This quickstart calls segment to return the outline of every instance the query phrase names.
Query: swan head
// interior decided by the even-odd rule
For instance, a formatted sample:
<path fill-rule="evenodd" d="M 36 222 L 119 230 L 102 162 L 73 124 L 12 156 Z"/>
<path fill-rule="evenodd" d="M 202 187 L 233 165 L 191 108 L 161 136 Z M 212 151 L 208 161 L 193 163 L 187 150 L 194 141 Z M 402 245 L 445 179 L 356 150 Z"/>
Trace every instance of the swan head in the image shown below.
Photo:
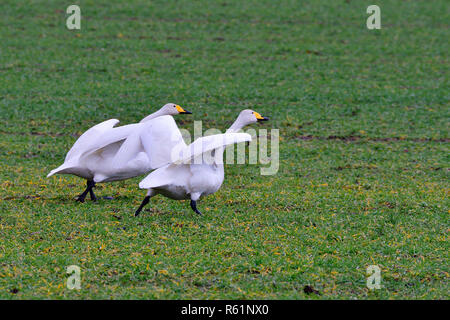
<path fill-rule="evenodd" d="M 250 109 L 246 109 L 240 112 L 237 120 L 244 126 L 257 122 L 268 121 L 269 119 L 270 118 L 264 117 L 259 113 Z"/>
<path fill-rule="evenodd" d="M 167 104 L 163 106 L 160 110 L 164 115 L 168 115 L 187 114 L 193 114 L 176 104 L 172 103 L 167 103 Z"/>
<path fill-rule="evenodd" d="M 256 122 L 267 121 L 270 119 L 268 118 L 263 116 L 257 112 L 249 109 L 244 109 L 246 110 L 241 111 L 239 115 L 235 121 L 229 129 L 231 132 L 240 130 L 241 129 L 246 126 Z"/>

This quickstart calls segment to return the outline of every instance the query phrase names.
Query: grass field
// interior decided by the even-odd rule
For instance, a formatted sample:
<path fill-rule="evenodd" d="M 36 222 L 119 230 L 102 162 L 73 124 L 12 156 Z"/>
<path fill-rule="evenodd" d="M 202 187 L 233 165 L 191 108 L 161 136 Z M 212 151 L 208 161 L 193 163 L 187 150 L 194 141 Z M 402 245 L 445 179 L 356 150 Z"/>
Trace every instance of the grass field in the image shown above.
<path fill-rule="evenodd" d="M 170 1 L 2 1 L 0 8 L 0 299 L 219 299 L 449 299 L 449 291 L 449 65 L 449 6 L 447 1 L 376 1 L 381 9 L 382 30 L 367 30 L 366 25 L 368 1 Z M 84 180 L 71 176 L 45 177 L 49 171 L 62 163 L 65 155 L 78 136 L 94 124 L 116 117 L 124 124 L 136 122 L 168 102 L 176 102 L 195 114 L 175 118 L 181 128 L 191 129 L 195 120 L 203 120 L 203 128 L 227 128 L 243 108 L 254 109 L 272 120 L 255 128 L 280 129 L 280 169 L 275 176 L 261 176 L 258 165 L 228 165 L 222 189 L 199 202 L 203 217 L 191 212 L 188 201 L 173 201 L 160 196 L 154 198 L 138 219 L 132 215 L 146 193 L 137 186 L 141 178 L 97 186 L 98 196 L 114 195 L 115 199 L 80 204 L 73 200 L 84 188 Z M 81 5 L 81 30 L 66 30 L 66 7 L 72 3 Z M 66 289 L 66 267 L 73 264 L 81 267 L 81 291 Z M 381 267 L 381 290 L 369 290 L 366 286 L 366 269 L 370 264 Z"/>

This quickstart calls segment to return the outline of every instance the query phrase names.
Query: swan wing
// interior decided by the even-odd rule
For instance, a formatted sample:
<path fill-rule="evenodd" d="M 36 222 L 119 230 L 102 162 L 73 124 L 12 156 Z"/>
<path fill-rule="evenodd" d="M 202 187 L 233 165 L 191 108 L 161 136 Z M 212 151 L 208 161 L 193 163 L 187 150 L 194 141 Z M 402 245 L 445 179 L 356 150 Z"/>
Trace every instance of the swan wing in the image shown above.
<path fill-rule="evenodd" d="M 173 159 L 172 163 L 168 164 L 157 169 L 152 172 L 139 183 L 139 187 L 144 189 L 161 187 L 167 185 L 187 185 L 189 176 L 191 174 L 190 170 L 186 170 L 186 166 L 182 164 L 190 161 L 196 157 L 208 152 L 231 144 L 248 141 L 251 141 L 251 135 L 244 133 L 224 133 L 226 134 L 221 134 L 204 137 L 198 139 L 188 146 L 187 146 Z"/>
<path fill-rule="evenodd" d="M 97 151 L 110 145 L 124 140 L 131 135 L 134 131 L 138 129 L 141 124 L 131 124 L 127 125 L 114 128 L 110 128 L 110 130 L 102 132 L 97 135 L 92 137 L 92 142 L 86 145 L 79 156 L 82 157 L 87 156 Z"/>
<path fill-rule="evenodd" d="M 95 143 L 98 137 L 107 131 L 113 128 L 120 121 L 116 119 L 111 119 L 100 123 L 92 127 L 85 132 L 80 136 L 66 155 L 65 162 L 67 162 L 80 156 L 87 148 L 91 148 Z"/>
<path fill-rule="evenodd" d="M 140 134 L 139 129 L 129 134 L 124 140 L 117 151 L 112 157 L 112 163 L 115 169 L 125 168 L 129 162 L 137 157 L 139 153 L 143 151 L 142 149 L 142 145 L 140 141 Z"/>
<path fill-rule="evenodd" d="M 171 155 L 174 148 L 182 149 L 187 148 L 182 136 L 172 116 L 162 116 L 139 124 L 125 139 L 112 159 L 113 164 L 115 169 L 125 168 L 133 160 L 140 154 L 144 152 L 147 156 L 149 162 L 150 170 L 158 168 L 171 162 Z"/>
<path fill-rule="evenodd" d="M 173 117 L 171 116 L 162 116 L 144 123 L 144 125 L 140 131 L 140 139 L 143 148 L 149 159 L 151 168 L 154 169 L 161 167 L 172 162 L 174 155 L 178 155 L 180 150 L 184 150 L 187 146 L 183 139 L 182 135 Z"/>
<path fill-rule="evenodd" d="M 76 173 L 84 175 L 86 173 L 82 173 L 83 169 L 78 167 L 79 159 L 84 152 L 95 147 L 98 137 L 101 136 L 109 130 L 112 130 L 115 125 L 120 121 L 116 119 L 109 119 L 94 126 L 89 129 L 80 136 L 66 155 L 65 159 L 63 164 L 57 168 L 51 171 L 47 176 L 48 177 L 58 173 Z"/>
<path fill-rule="evenodd" d="M 227 133 L 223 134 L 218 134 L 204 137 L 197 139 L 191 144 L 181 151 L 178 155 L 173 157 L 173 163 L 179 164 L 184 163 L 189 163 L 195 158 L 213 150 L 232 144 L 243 142 L 250 141 L 252 140 L 251 135 L 246 133 Z"/>

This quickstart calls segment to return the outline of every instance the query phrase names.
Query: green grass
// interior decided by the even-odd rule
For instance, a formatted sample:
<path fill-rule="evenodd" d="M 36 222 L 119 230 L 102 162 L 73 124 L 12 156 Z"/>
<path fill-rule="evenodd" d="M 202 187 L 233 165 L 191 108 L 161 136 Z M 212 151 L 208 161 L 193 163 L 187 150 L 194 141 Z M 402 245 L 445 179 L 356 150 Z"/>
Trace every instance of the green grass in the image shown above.
<path fill-rule="evenodd" d="M 449 299 L 449 63 L 449 7 L 447 1 L 381 1 L 382 30 L 366 29 L 367 1 L 195 1 L 73 1 L 81 6 L 82 30 L 68 31 L 65 26 L 67 1 L 3 1 L 0 16 L 0 299 L 101 299 L 105 298 L 188 299 L 352 299 Z M 66 152 L 82 132 L 105 119 L 119 118 L 122 124 L 137 122 L 167 102 L 176 102 L 195 114 L 176 118 L 180 127 L 191 129 L 195 120 L 204 120 L 203 127 L 227 128 L 242 109 L 251 108 L 272 119 L 263 128 L 280 128 L 280 170 L 275 176 L 261 176 L 257 165 L 226 166 L 226 179 L 220 191 L 198 202 L 203 217 L 192 213 L 187 202 L 155 197 L 138 219 L 132 216 L 146 192 L 137 187 L 140 178 L 98 186 L 96 194 L 116 196 L 112 201 L 76 203 L 73 198 L 83 190 L 84 181 L 72 176 L 45 177 L 49 171 L 62 163 Z M 373 264 L 381 267 L 382 289 L 371 291 L 366 287 L 366 267 Z M 81 266 L 81 291 L 66 289 L 66 267 L 73 264 Z M 303 289 L 308 284 L 321 293 L 306 294 Z"/>

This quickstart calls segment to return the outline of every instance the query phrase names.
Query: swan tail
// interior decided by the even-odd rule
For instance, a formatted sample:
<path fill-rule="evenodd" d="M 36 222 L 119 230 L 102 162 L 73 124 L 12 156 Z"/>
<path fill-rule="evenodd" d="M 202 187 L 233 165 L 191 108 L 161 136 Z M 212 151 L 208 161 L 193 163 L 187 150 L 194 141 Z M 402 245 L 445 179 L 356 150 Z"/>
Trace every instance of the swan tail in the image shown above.
<path fill-rule="evenodd" d="M 46 177 L 48 178 L 54 175 L 55 173 L 56 175 L 57 170 L 55 169 L 51 171 Z"/>
<path fill-rule="evenodd" d="M 47 178 L 52 176 L 56 174 L 62 173 L 63 170 L 67 169 L 67 165 L 66 164 L 62 164 L 62 165 L 57 168 L 56 168 L 51 171 L 50 172 L 47 176 Z"/>
<path fill-rule="evenodd" d="M 62 164 L 62 165 L 55 169 L 51 171 L 50 172 L 47 176 L 47 178 L 52 176 L 56 174 L 74 174 L 78 176 L 84 177 L 85 175 L 86 174 L 82 174 L 80 169 L 78 166 L 71 164 Z"/>

